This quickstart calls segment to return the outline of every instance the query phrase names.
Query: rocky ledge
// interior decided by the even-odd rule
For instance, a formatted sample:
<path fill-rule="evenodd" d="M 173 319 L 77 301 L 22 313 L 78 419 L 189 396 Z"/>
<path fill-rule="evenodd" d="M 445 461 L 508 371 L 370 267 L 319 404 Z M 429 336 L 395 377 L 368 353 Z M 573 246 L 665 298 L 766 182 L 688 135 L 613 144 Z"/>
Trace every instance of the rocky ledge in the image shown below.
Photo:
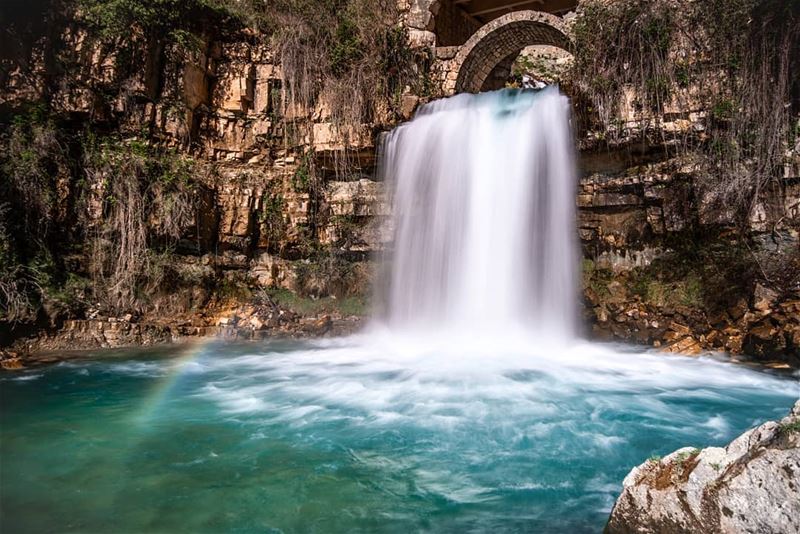
<path fill-rule="evenodd" d="M 691 355 L 706 353 L 723 352 L 775 368 L 781 369 L 800 368 L 800 291 L 784 294 L 781 299 L 775 291 L 756 283 L 752 303 L 743 298 L 729 308 L 710 312 L 699 304 L 674 306 L 649 302 L 629 290 L 630 282 L 621 276 L 599 287 L 595 284 L 585 287 L 585 319 L 592 327 L 592 337 L 606 341 L 617 340 L 652 346 L 667 352 Z"/>
<path fill-rule="evenodd" d="M 789 416 L 778 422 L 770 421 L 743 434 L 724 448 L 712 447 L 702 449 L 682 448 L 661 459 L 651 459 L 632 470 L 623 482 L 623 491 L 615 505 L 605 531 L 609 534 L 628 533 L 779 533 L 800 532 L 800 399 Z"/>
<path fill-rule="evenodd" d="M 302 338 L 346 335 L 358 330 L 363 324 L 363 317 L 335 311 L 301 314 L 268 300 L 264 302 L 235 306 L 221 306 L 200 312 L 176 316 L 157 317 L 152 315 L 140 317 L 129 314 L 118 317 L 111 317 L 93 314 L 86 318 L 66 320 L 59 329 L 30 338 L 19 340 L 9 348 L 0 348 L 0 368 L 10 370 L 22 369 L 31 362 L 56 361 L 57 357 L 42 358 L 34 357 L 38 354 L 61 351 L 134 346 L 151 346 L 182 342 L 194 338 L 216 338 L 232 341 L 259 340 L 271 338 Z"/>

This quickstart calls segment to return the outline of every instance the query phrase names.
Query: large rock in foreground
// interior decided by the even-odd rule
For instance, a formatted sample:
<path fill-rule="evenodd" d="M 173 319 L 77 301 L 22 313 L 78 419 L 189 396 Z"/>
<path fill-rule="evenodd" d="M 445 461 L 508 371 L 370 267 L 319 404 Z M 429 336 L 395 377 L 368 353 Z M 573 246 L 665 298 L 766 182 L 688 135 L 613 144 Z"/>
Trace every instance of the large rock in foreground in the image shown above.
<path fill-rule="evenodd" d="M 800 532 L 800 399 L 789 416 L 779 422 L 771 421 L 745 433 L 724 448 L 712 447 L 700 450 L 683 448 L 660 460 L 652 459 L 632 470 L 623 482 L 623 491 L 615 505 L 606 528 L 607 533 L 790 533 Z"/>

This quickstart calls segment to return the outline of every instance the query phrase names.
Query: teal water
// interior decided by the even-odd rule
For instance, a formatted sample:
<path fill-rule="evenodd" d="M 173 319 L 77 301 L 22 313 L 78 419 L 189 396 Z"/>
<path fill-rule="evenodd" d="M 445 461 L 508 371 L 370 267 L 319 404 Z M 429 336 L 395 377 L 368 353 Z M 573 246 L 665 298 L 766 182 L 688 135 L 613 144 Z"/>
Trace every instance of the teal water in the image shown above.
<path fill-rule="evenodd" d="M 231 346 L 210 344 L 148 352 L 135 350 L 0 375 L 2 399 L 0 481 L 0 532 L 600 532 L 626 472 L 652 455 L 669 453 L 680 446 L 720 445 L 763 420 L 784 416 L 800 392 L 796 379 L 781 378 L 714 361 L 646 354 L 585 344 L 559 349 L 523 350 L 471 343 L 459 348 L 354 338 L 323 342 Z"/>

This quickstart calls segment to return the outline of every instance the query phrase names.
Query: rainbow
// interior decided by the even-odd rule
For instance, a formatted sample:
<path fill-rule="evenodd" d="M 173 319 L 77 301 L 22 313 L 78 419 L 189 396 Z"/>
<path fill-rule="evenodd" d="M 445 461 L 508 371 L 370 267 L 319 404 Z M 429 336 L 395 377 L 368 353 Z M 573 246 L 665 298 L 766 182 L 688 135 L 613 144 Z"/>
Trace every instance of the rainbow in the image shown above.
<path fill-rule="evenodd" d="M 134 415 L 135 424 L 144 425 L 151 422 L 153 416 L 168 398 L 185 375 L 188 365 L 206 353 L 206 349 L 215 341 L 212 337 L 195 341 L 179 347 L 179 356 L 171 360 L 168 373 L 157 381 L 145 397 L 140 407 Z"/>

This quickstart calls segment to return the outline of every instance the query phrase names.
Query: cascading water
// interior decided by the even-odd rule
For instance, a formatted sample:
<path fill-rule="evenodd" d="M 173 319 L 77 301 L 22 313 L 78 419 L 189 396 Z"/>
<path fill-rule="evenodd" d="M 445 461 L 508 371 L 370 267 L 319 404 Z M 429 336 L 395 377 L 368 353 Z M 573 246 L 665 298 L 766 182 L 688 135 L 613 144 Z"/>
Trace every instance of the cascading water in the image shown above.
<path fill-rule="evenodd" d="M 392 329 L 501 330 L 517 327 L 559 337 L 569 337 L 575 330 L 576 260 L 574 192 L 576 182 L 568 99 L 552 88 L 542 92 L 504 91 L 474 95 L 460 95 L 424 106 L 413 121 L 395 130 L 385 141 L 383 172 L 394 188 L 395 240 L 386 298 L 386 320 Z"/>

